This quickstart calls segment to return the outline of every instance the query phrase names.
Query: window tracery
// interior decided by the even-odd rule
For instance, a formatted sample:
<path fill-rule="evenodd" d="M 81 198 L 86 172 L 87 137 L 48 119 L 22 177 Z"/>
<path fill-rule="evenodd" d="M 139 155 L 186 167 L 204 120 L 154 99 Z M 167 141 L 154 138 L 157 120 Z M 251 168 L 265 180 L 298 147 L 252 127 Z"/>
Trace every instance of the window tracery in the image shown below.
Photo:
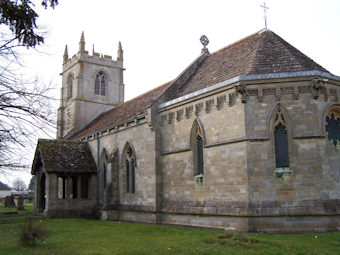
<path fill-rule="evenodd" d="M 105 96 L 106 94 L 106 86 L 107 80 L 105 75 L 103 71 L 101 71 L 96 75 L 95 82 L 95 94 L 98 95 Z"/>
<path fill-rule="evenodd" d="M 329 141 L 335 148 L 339 150 L 340 148 L 340 108 L 338 107 L 332 107 L 328 112 L 326 116 L 325 123 L 325 128 L 327 135 L 327 137 Z"/>
<path fill-rule="evenodd" d="M 124 154 L 125 161 L 126 181 L 126 193 L 135 193 L 135 170 L 136 164 L 134 152 L 132 148 L 128 143 L 126 146 L 126 148 Z"/>

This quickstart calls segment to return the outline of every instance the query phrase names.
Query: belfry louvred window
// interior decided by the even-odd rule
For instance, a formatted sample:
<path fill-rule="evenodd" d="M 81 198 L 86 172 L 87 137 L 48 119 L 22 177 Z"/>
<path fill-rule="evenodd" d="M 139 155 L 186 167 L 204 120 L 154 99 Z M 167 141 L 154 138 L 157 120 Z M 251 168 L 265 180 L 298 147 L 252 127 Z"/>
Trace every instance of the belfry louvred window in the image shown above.
<path fill-rule="evenodd" d="M 67 79 L 67 99 L 72 98 L 73 94 L 73 81 L 74 79 L 73 74 L 70 74 Z"/>
<path fill-rule="evenodd" d="M 95 81 L 95 93 L 96 95 L 100 95 L 105 96 L 106 94 L 106 86 L 107 80 L 105 75 L 104 72 L 100 71 L 96 76 Z"/>
<path fill-rule="evenodd" d="M 280 108 L 278 108 L 276 115 L 275 113 L 274 122 L 274 136 L 275 150 L 276 168 L 289 168 L 289 153 L 288 140 L 287 123 Z"/>

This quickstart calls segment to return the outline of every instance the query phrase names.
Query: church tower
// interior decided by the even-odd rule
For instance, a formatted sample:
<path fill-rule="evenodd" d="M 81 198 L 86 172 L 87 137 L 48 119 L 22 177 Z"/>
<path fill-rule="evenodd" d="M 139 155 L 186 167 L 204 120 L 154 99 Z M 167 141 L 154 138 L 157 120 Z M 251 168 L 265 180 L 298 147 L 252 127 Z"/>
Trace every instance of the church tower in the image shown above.
<path fill-rule="evenodd" d="M 57 137 L 66 139 L 75 134 L 86 126 L 97 117 L 101 114 L 124 102 L 123 61 L 123 51 L 120 41 L 118 47 L 117 60 L 113 60 L 111 56 L 99 54 L 93 51 L 91 56 L 85 49 L 85 44 L 84 33 L 82 32 L 79 44 L 79 50 L 77 54 L 69 58 L 68 53 L 67 45 L 66 45 L 63 58 L 62 79 L 62 84 L 60 106 L 58 110 Z"/>

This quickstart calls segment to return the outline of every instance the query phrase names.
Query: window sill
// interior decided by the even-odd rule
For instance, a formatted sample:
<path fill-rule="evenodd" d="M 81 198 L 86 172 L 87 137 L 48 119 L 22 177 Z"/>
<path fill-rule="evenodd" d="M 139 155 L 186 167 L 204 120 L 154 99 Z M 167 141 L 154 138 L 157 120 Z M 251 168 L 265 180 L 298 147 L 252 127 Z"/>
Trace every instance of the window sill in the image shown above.
<path fill-rule="evenodd" d="M 202 186 L 203 186 L 204 181 L 204 177 L 203 174 L 198 174 L 200 175 L 195 175 L 194 178 L 196 184 Z"/>
<path fill-rule="evenodd" d="M 292 171 L 290 167 L 285 167 L 281 168 L 275 168 L 275 172 L 274 170 L 276 177 L 281 178 L 283 176 L 289 175 L 293 172 Z"/>

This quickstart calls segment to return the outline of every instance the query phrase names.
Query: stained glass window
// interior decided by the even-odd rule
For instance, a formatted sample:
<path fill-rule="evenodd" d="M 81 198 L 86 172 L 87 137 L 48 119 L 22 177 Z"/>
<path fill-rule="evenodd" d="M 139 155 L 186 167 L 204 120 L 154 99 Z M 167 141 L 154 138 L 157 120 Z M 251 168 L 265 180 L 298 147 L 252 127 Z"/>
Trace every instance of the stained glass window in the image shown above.
<path fill-rule="evenodd" d="M 288 142 L 287 131 L 284 126 L 280 123 L 275 128 L 274 134 L 275 146 L 276 166 L 276 168 L 284 168 L 289 167 L 289 159 L 288 146 Z"/>
<path fill-rule="evenodd" d="M 326 119 L 325 128 L 327 133 L 327 137 L 331 144 L 338 149 L 340 149 L 340 112 L 336 110 L 331 110 L 326 117 Z"/>
<path fill-rule="evenodd" d="M 203 152 L 203 141 L 201 137 L 202 136 L 197 136 L 196 140 L 197 152 L 197 174 L 204 174 L 204 169 Z"/>

